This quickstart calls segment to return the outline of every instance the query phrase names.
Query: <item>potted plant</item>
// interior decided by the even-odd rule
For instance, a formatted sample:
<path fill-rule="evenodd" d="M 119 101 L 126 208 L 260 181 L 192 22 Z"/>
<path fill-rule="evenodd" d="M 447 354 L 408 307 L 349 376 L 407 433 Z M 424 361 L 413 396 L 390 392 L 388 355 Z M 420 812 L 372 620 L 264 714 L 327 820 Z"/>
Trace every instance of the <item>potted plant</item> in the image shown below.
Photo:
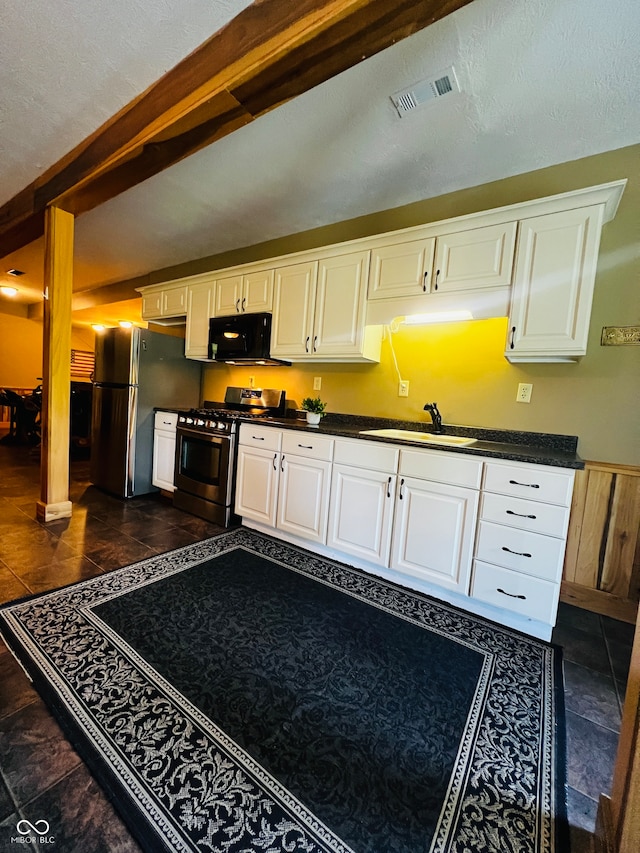
<path fill-rule="evenodd" d="M 311 425 L 319 425 L 321 418 L 325 416 L 326 403 L 322 402 L 319 397 L 315 398 L 306 397 L 302 402 L 302 409 L 306 411 L 307 423 Z"/>

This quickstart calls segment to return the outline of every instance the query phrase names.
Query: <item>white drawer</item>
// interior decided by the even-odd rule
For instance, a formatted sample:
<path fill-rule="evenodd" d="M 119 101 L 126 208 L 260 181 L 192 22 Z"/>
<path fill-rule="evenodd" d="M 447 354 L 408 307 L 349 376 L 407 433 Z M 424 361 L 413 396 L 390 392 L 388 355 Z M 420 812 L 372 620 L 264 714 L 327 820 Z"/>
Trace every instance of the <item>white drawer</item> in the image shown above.
<path fill-rule="evenodd" d="M 559 594 L 559 585 L 481 562 L 476 560 L 474 564 L 471 591 L 472 598 L 515 612 L 525 617 L 553 625 L 555 621 Z"/>
<path fill-rule="evenodd" d="M 488 462 L 485 467 L 484 487 L 487 491 L 570 507 L 571 503 L 574 475 L 574 471 L 544 466 L 512 463 Z"/>
<path fill-rule="evenodd" d="M 282 436 L 282 431 L 274 428 L 248 424 L 240 424 L 239 443 L 246 446 L 253 446 L 260 447 L 265 450 L 280 451 Z"/>
<path fill-rule="evenodd" d="M 399 447 L 382 443 L 357 439 L 350 440 L 346 439 L 336 440 L 334 452 L 334 462 L 351 466 L 360 467 L 378 471 L 393 473 L 397 471 L 399 452 Z"/>
<path fill-rule="evenodd" d="M 481 560 L 552 581 L 558 581 L 561 575 L 565 546 L 564 540 L 501 525 L 480 521 L 476 551 L 476 557 Z"/>
<path fill-rule="evenodd" d="M 177 427 L 178 415 L 176 412 L 159 411 L 155 413 L 154 424 L 154 428 L 158 430 L 171 431 L 175 431 Z"/>
<path fill-rule="evenodd" d="M 562 538 L 566 535 L 569 516 L 569 508 L 485 492 L 482 497 L 481 518 L 488 521 L 506 525 L 529 531 Z"/>
<path fill-rule="evenodd" d="M 468 457 L 458 454 L 435 451 L 408 450 L 402 449 L 400 453 L 399 474 L 407 476 L 480 489 L 483 461 Z"/>
<path fill-rule="evenodd" d="M 333 451 L 334 439 L 305 432 L 294 430 L 283 430 L 281 450 L 285 454 L 289 454 L 327 461 L 331 461 L 333 456 Z"/>

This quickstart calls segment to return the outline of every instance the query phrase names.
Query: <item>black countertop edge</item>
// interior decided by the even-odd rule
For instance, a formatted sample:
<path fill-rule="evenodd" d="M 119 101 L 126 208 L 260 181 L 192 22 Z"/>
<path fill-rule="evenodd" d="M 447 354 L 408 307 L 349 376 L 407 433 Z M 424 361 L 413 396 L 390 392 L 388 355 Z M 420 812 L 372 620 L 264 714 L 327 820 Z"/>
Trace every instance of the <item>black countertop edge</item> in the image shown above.
<path fill-rule="evenodd" d="M 403 446 L 465 454 L 475 456 L 577 469 L 584 469 L 584 462 L 576 453 L 578 437 L 572 436 L 503 430 L 494 430 L 454 425 L 443 425 L 443 434 L 477 438 L 476 444 L 464 446 L 442 446 L 387 438 L 380 436 L 361 434 L 363 429 L 411 429 L 421 432 L 433 432 L 431 425 L 424 423 L 353 415 L 329 414 L 316 426 L 311 426 L 301 419 L 289 417 L 282 418 L 248 419 L 244 421 L 304 431 L 322 435 L 353 438 L 390 443 Z"/>

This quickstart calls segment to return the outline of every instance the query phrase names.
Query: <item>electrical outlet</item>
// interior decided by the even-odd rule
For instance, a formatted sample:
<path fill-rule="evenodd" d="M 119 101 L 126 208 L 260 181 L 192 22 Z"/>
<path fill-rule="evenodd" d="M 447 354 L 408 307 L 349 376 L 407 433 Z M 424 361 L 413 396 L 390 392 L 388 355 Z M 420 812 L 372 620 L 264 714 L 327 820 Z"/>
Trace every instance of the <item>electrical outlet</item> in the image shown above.
<path fill-rule="evenodd" d="M 398 387 L 398 397 L 408 397 L 409 393 L 409 382 L 404 380 L 400 380 Z"/>
<path fill-rule="evenodd" d="M 314 377 L 313 382 L 313 390 L 317 391 L 321 390 L 322 382 L 322 378 L 320 377 Z"/>
<path fill-rule="evenodd" d="M 517 392 L 516 401 L 524 403 L 529 403 L 531 399 L 532 390 L 533 386 L 531 383 L 519 383 Z"/>

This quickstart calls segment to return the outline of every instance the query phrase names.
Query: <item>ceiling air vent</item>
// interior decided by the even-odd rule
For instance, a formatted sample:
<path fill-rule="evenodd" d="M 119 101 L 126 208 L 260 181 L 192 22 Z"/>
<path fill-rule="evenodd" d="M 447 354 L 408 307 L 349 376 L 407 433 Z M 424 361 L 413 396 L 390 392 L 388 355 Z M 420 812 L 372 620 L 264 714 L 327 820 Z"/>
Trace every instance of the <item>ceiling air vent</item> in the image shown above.
<path fill-rule="evenodd" d="M 459 92 L 460 89 L 453 66 L 427 80 L 420 81 L 404 90 L 391 95 L 391 99 L 400 117 L 404 116 L 411 111 L 424 104 L 453 92 Z"/>

